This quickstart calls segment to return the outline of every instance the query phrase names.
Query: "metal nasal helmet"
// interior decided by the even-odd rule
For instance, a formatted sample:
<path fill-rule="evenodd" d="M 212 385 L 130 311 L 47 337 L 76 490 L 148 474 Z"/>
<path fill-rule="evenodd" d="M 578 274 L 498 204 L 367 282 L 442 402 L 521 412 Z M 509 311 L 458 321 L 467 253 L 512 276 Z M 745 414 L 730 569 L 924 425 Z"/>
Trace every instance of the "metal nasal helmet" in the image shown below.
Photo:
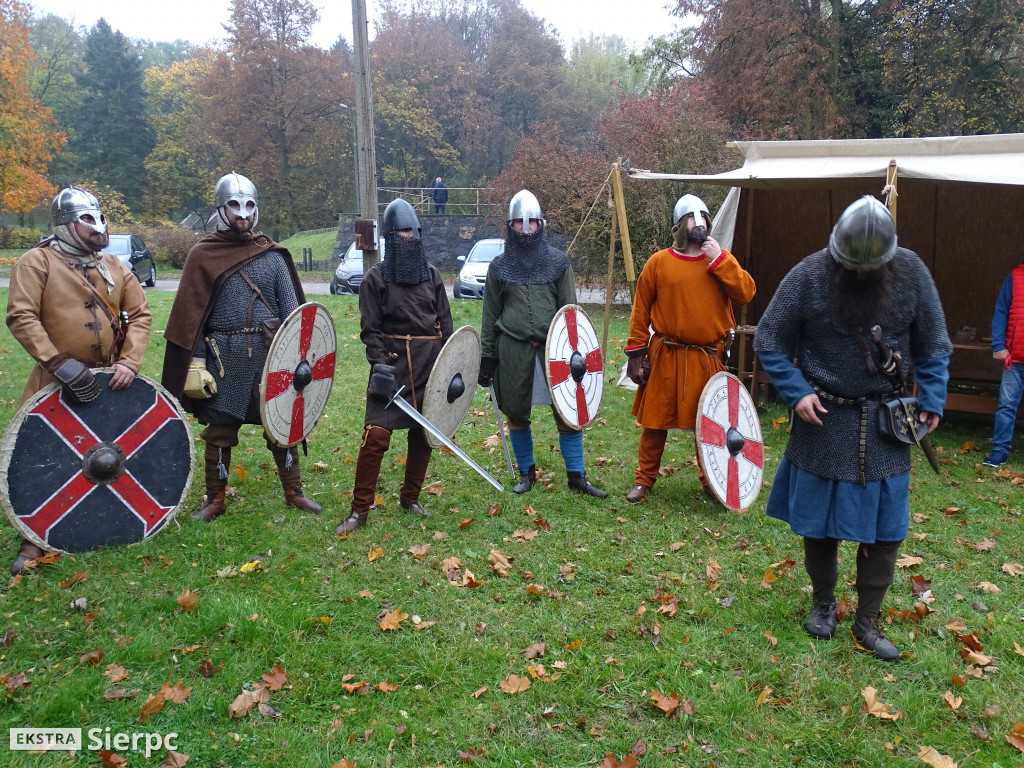
<path fill-rule="evenodd" d="M 686 194 L 678 199 L 674 207 L 673 214 L 673 227 L 677 224 L 689 214 L 693 214 L 697 222 L 697 215 L 701 214 L 704 218 L 703 226 L 705 226 L 710 234 L 712 223 L 711 216 L 705 203 L 698 197 L 692 194 Z"/>
<path fill-rule="evenodd" d="M 515 194 L 510 201 L 508 219 L 509 224 L 521 219 L 524 233 L 530 233 L 529 222 L 532 218 L 540 221 L 542 227 L 545 223 L 542 214 L 539 202 L 535 195 L 528 190 L 524 189 Z"/>
<path fill-rule="evenodd" d="M 895 221 L 885 205 L 870 195 L 865 195 L 848 207 L 842 214 L 835 225 L 830 237 L 828 249 L 833 258 L 844 267 L 859 271 L 866 271 L 876 269 L 889 262 L 894 256 L 897 246 L 897 237 Z"/>
<path fill-rule="evenodd" d="M 51 205 L 51 227 L 55 237 L 74 252 L 83 254 L 93 252 L 93 247 L 83 239 L 75 225 L 80 225 L 87 230 L 103 234 L 107 234 L 107 222 L 94 195 L 79 187 L 69 186 L 59 190 Z M 82 221 L 82 217 L 89 215 L 93 222 Z"/>
<path fill-rule="evenodd" d="M 384 236 L 405 229 L 412 229 L 416 238 L 421 237 L 421 229 L 419 220 L 414 208 L 409 202 L 401 198 L 397 198 L 388 204 L 383 214 L 381 222 L 381 232 Z"/>

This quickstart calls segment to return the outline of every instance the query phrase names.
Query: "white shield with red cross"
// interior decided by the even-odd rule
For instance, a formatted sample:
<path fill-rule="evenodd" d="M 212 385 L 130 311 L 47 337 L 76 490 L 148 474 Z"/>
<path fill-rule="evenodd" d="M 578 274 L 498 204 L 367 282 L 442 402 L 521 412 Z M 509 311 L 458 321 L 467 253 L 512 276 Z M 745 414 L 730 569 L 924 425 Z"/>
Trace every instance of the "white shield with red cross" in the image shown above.
<path fill-rule="evenodd" d="M 297 307 L 282 324 L 270 345 L 260 385 L 261 420 L 267 433 L 278 446 L 289 447 L 300 442 L 310 433 L 324 411 L 332 388 L 336 361 L 337 338 L 333 320 L 327 308 L 315 301 Z"/>
<path fill-rule="evenodd" d="M 603 361 L 596 330 L 581 306 L 572 304 L 562 307 L 556 314 L 549 327 L 545 349 L 548 380 L 552 404 L 561 418 L 572 427 L 581 429 L 594 420 L 600 406 L 603 393 Z"/>
<path fill-rule="evenodd" d="M 695 428 L 698 462 L 713 493 L 725 507 L 736 510 L 746 509 L 754 503 L 760 491 L 763 475 L 763 445 L 761 429 L 754 403 L 738 378 L 726 372 L 718 372 L 710 379 L 701 394 Z"/>
<path fill-rule="evenodd" d="M 86 404 L 71 401 L 56 383 L 47 386 L 23 404 L 4 433 L 0 450 L 0 503 L 15 528 L 25 538 L 48 551 L 83 552 L 102 546 L 133 543 L 150 537 L 164 528 L 187 497 L 194 468 L 193 441 L 188 419 L 177 400 L 157 382 L 139 374 L 127 389 L 114 391 L 108 385 L 114 369 L 93 369 L 100 386 L 100 396 Z"/>

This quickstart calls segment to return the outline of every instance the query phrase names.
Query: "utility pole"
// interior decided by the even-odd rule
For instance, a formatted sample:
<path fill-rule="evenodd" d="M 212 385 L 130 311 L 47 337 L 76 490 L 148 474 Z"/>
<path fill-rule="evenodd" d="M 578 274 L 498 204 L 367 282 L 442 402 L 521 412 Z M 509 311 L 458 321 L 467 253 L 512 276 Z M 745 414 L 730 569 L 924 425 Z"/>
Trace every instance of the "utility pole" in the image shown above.
<path fill-rule="evenodd" d="M 368 25 L 365 0 L 352 0 L 352 8 L 354 35 L 356 101 L 355 105 L 357 185 L 357 203 L 360 219 L 375 226 L 378 216 L 372 88 L 372 83 L 369 66 L 368 37 Z M 363 250 L 363 262 L 364 274 L 379 261 L 375 233 L 370 235 L 370 224 L 357 222 L 356 229 L 357 241 L 362 240 Z"/>

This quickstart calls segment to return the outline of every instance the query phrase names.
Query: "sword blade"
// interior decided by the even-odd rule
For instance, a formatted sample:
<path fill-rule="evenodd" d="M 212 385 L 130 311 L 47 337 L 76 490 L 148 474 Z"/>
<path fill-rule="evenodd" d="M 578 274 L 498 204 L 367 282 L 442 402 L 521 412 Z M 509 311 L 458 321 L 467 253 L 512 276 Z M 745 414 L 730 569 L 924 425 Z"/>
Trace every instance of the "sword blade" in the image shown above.
<path fill-rule="evenodd" d="M 403 385 L 394 395 L 388 405 L 395 404 L 405 413 L 412 418 L 422 427 L 478 473 L 500 492 L 504 490 L 503 485 L 491 476 L 460 448 L 432 424 L 418 411 L 402 398 L 400 394 L 404 387 Z"/>
<path fill-rule="evenodd" d="M 498 429 L 504 454 L 506 461 L 508 470 L 514 482 L 517 480 L 510 454 L 507 438 L 505 434 L 503 421 L 497 403 L 493 382 L 489 387 L 490 396 L 497 420 Z"/>

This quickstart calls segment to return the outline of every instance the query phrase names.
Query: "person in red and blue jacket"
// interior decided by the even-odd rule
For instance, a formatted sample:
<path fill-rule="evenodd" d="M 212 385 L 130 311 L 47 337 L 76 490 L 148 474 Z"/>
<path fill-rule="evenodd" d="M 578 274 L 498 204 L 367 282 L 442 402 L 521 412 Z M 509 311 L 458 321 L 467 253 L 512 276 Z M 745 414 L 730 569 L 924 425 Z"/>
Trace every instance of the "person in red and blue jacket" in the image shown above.
<path fill-rule="evenodd" d="M 994 423 L 993 448 L 983 461 L 986 466 L 998 467 L 1005 463 L 1009 456 L 1018 407 L 1024 388 L 1024 263 L 1016 267 L 1006 278 L 998 296 L 992 321 L 992 340 L 993 358 L 1003 364 L 1003 369 Z"/>

